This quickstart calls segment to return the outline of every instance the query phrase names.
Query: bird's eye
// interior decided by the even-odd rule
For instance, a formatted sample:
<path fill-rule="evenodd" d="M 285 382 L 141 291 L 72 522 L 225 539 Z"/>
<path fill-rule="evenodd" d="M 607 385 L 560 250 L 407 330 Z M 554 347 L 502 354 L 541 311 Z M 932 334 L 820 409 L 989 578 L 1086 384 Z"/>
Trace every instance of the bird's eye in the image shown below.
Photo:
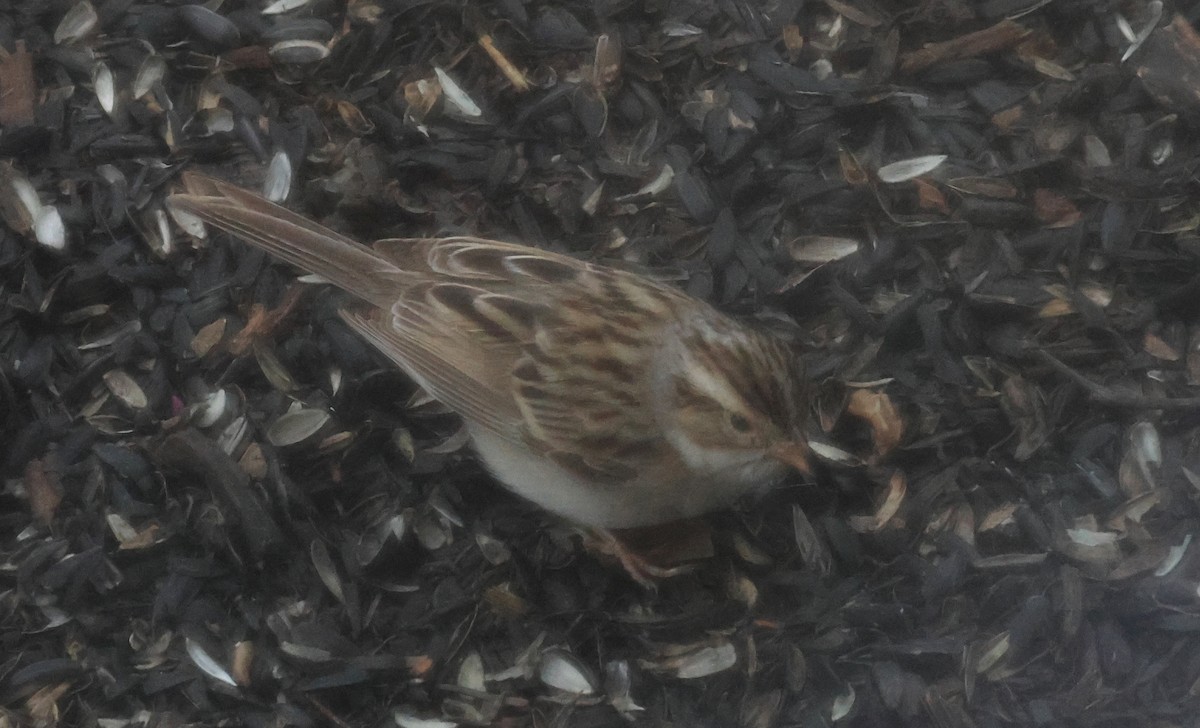
<path fill-rule="evenodd" d="M 729 416 L 729 423 L 732 429 L 740 433 L 745 433 L 750 431 L 751 425 L 749 421 L 743 416 L 732 412 Z"/>

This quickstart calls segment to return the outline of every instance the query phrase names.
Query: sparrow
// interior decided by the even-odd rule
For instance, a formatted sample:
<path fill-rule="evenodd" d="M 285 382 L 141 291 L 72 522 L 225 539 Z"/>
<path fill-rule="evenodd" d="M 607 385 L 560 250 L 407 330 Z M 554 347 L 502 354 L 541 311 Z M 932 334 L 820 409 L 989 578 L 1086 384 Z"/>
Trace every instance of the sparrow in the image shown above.
<path fill-rule="evenodd" d="M 178 216 L 194 216 L 350 293 L 358 302 L 339 311 L 346 323 L 433 396 L 461 416 L 478 457 L 498 482 L 544 509 L 592 530 L 603 544 L 620 544 L 610 530 L 644 527 L 697 517 L 764 489 L 794 470 L 810 474 L 810 452 L 805 435 L 805 375 L 801 359 L 789 341 L 741 322 L 670 285 L 627 271 L 523 245 L 464 236 L 384 239 L 367 246 L 227 182 L 190 172 L 183 174 L 185 193 L 170 195 L 166 204 Z M 630 554 L 617 554 L 631 574 L 654 570 Z"/>

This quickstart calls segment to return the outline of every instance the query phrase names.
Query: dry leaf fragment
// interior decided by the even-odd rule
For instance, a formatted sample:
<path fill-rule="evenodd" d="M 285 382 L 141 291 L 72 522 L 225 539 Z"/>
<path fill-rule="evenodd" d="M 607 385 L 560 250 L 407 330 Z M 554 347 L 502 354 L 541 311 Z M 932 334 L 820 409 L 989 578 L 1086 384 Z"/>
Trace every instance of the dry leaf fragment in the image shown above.
<path fill-rule="evenodd" d="M 802 31 L 798 25 L 792 24 L 787 24 L 782 31 L 782 38 L 790 61 L 794 63 L 798 59 L 805 42 Z"/>
<path fill-rule="evenodd" d="M 239 685 L 246 687 L 250 685 L 252 681 L 251 669 L 255 653 L 255 646 L 253 641 L 244 640 L 235 643 L 230 669 L 231 675 Z"/>
<path fill-rule="evenodd" d="M 119 550 L 134 550 L 148 547 L 153 545 L 159 541 L 160 526 L 154 522 L 139 531 L 122 516 L 116 513 L 109 513 L 106 517 L 106 522 L 117 541 Z"/>
<path fill-rule="evenodd" d="M 272 337 L 275 331 L 294 311 L 305 293 L 307 286 L 298 285 L 290 287 L 279 307 L 268 310 L 260 304 L 254 304 L 245 327 L 234 336 L 229 343 L 228 350 L 233 356 L 241 356 L 251 349 L 256 341 Z"/>
<path fill-rule="evenodd" d="M 1075 307 L 1069 299 L 1056 297 L 1045 304 L 1038 312 L 1037 316 L 1042 319 L 1055 318 L 1066 316 L 1076 313 Z"/>
<path fill-rule="evenodd" d="M 37 725 L 59 726 L 60 713 L 58 701 L 70 687 L 72 683 L 64 681 L 53 685 L 47 685 L 37 690 L 34 694 L 27 698 L 25 704 L 27 712 Z"/>
<path fill-rule="evenodd" d="M 1040 56 L 1030 56 L 1025 59 L 1030 63 L 1034 70 L 1041 74 L 1054 79 L 1070 83 L 1075 81 L 1076 77 L 1069 70 L 1054 62 Z"/>
<path fill-rule="evenodd" d="M 855 389 L 851 395 L 847 407 L 847 413 L 866 420 L 872 431 L 875 450 L 875 457 L 871 460 L 877 460 L 884 457 L 896 447 L 902 439 L 904 431 L 904 421 L 887 394 L 864 389 Z"/>
<path fill-rule="evenodd" d="M 839 150 L 839 162 L 844 180 L 849 184 L 855 186 L 865 185 L 869 180 L 870 176 L 855 156 L 850 152 L 844 148 Z"/>
<path fill-rule="evenodd" d="M 46 468 L 44 462 L 40 459 L 32 459 L 26 466 L 24 473 L 24 482 L 33 515 L 44 525 L 48 527 L 52 524 L 56 511 L 62 499 L 62 492 L 55 472 Z"/>
<path fill-rule="evenodd" d="M 483 600 L 497 615 L 503 619 L 515 620 L 524 617 L 530 610 L 530 604 L 524 599 L 513 591 L 510 583 L 507 582 L 487 588 L 484 592 Z"/>
<path fill-rule="evenodd" d="M 1152 332 L 1146 332 L 1143 338 L 1143 349 L 1149 354 L 1160 360 L 1173 362 L 1178 361 L 1182 358 L 1179 352 L 1160 337 Z"/>
<path fill-rule="evenodd" d="M 1066 197 L 1048 189 L 1040 188 L 1034 191 L 1034 203 L 1035 213 L 1040 221 L 1047 227 L 1052 229 L 1072 227 L 1081 220 L 1082 214 L 1076 206 Z"/>
<path fill-rule="evenodd" d="M 224 337 L 228 321 L 228 317 L 222 317 L 202 327 L 193 338 L 190 345 L 193 352 L 197 357 L 203 357 L 211 351 Z"/>
<path fill-rule="evenodd" d="M 693 651 L 671 658 L 662 661 L 659 666 L 674 671 L 675 676 L 681 679 L 695 679 L 705 677 L 729 669 L 737 663 L 737 654 L 734 645 L 727 641 L 723 641 L 719 644 L 703 646 Z"/>
<path fill-rule="evenodd" d="M 1024 108 L 1018 105 L 996 112 L 991 118 L 992 124 L 1002 132 L 1006 132 L 1011 131 L 1024 116 Z"/>
<path fill-rule="evenodd" d="M 34 121 L 34 107 L 37 89 L 33 74 L 32 55 L 27 51 L 23 40 L 16 40 L 14 52 L 10 54 L 0 51 L 0 126 L 10 128 L 27 125 Z"/>
<path fill-rule="evenodd" d="M 918 205 L 921 209 L 939 212 L 946 215 L 950 215 L 950 208 L 945 196 L 934 183 L 918 178 L 913 180 L 918 196 Z"/>
<path fill-rule="evenodd" d="M 979 532 L 991 531 L 1003 527 L 1015 525 L 1016 521 L 1014 517 L 1018 507 L 1016 503 L 1007 503 L 994 508 L 985 515 L 979 526 Z"/>
<path fill-rule="evenodd" d="M 144 391 L 129 374 L 118 368 L 107 372 L 103 375 L 103 379 L 110 392 L 125 404 L 133 409 L 143 409 L 148 406 L 148 399 Z"/>
<path fill-rule="evenodd" d="M 1005 178 L 973 176 L 975 177 L 962 177 L 949 180 L 946 184 L 952 189 L 964 194 L 988 197 L 999 199 L 1014 199 L 1019 195 L 1019 189 L 1011 182 Z"/>

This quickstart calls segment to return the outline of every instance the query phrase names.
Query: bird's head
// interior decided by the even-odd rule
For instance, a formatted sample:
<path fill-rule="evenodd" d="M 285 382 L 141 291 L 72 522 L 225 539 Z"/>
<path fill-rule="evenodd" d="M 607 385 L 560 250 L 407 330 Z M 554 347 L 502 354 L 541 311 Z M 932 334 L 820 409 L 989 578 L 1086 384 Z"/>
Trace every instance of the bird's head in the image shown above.
<path fill-rule="evenodd" d="M 790 344 L 771 334 L 749 330 L 735 325 L 715 327 L 707 320 L 685 328 L 664 342 L 655 375 L 655 388 L 661 401 L 656 409 L 668 438 L 691 467 L 701 470 L 735 471 L 741 480 L 774 479 L 789 467 L 810 475 L 810 452 L 804 433 L 805 376 L 802 362 Z"/>

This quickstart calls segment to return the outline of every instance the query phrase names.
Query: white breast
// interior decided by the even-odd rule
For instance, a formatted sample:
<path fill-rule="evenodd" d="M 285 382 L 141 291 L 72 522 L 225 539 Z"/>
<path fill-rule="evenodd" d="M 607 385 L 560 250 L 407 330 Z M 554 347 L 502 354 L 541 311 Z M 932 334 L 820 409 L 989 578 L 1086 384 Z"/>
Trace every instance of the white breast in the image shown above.
<path fill-rule="evenodd" d="M 758 487 L 764 487 L 782 476 L 787 469 L 772 461 L 761 460 L 731 469 L 706 474 L 700 483 L 692 471 L 684 472 L 646 474 L 654 480 L 637 480 L 617 485 L 583 480 L 549 460 L 533 453 L 525 447 L 500 437 L 483 428 L 471 427 L 472 440 L 481 459 L 497 480 L 519 495 L 554 513 L 580 524 L 608 528 L 626 528 L 658 524 L 693 517 L 728 505 L 742 495 Z"/>

